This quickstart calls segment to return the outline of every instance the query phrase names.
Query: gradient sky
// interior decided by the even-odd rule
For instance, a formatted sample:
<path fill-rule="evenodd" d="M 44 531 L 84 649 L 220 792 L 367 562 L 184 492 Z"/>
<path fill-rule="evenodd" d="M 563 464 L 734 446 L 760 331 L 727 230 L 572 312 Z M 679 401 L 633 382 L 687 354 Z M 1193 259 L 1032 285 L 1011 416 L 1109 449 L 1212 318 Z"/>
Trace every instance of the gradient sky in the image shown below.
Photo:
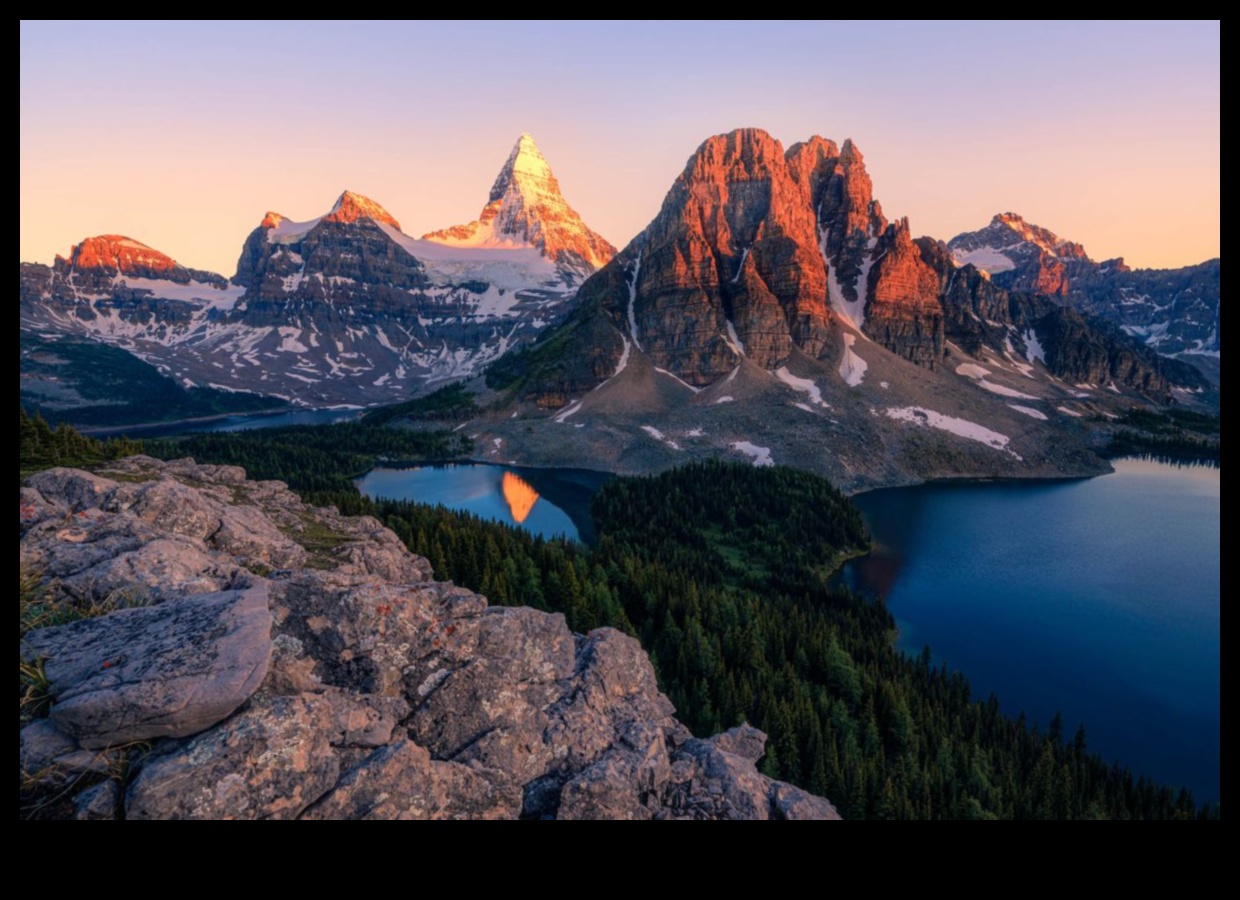
<path fill-rule="evenodd" d="M 523 130 L 532 133 L 557 174 L 566 197 L 590 226 L 621 247 L 650 221 L 689 155 L 707 136 L 742 126 L 760 126 L 788 145 L 817 133 L 839 141 L 851 136 L 862 151 L 887 216 L 909 215 L 914 233 L 946 239 L 1008 209 L 1083 244 L 1095 260 L 1121 255 L 1137 266 L 1180 266 L 1220 255 L 1220 23 L 682 23 L 22 23 L 20 27 L 21 260 L 48 262 L 87 235 L 118 232 L 142 240 L 189 266 L 233 274 L 242 243 L 269 208 L 297 220 L 323 214 L 345 187 L 380 201 L 411 235 L 475 219 L 511 146 Z"/>

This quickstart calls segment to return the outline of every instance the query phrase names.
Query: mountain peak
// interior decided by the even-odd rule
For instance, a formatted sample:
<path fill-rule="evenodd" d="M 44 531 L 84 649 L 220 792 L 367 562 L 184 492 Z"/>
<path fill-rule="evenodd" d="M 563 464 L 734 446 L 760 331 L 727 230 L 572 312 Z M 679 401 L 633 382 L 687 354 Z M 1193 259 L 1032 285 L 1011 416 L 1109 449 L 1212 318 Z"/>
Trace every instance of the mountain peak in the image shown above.
<path fill-rule="evenodd" d="M 71 248 L 68 259 L 57 256 L 57 263 L 66 265 L 75 271 L 104 270 L 119 274 L 144 277 L 156 277 L 180 268 L 175 260 L 139 241 L 123 235 L 108 234 L 85 238 Z"/>
<path fill-rule="evenodd" d="M 329 214 L 323 218 L 326 222 L 352 223 L 367 217 L 377 223 L 386 223 L 400 230 L 399 222 L 378 203 L 362 195 L 346 190 L 341 194 Z"/>
<path fill-rule="evenodd" d="M 989 228 L 1005 228 L 1019 236 L 1022 241 L 1032 244 L 1050 256 L 1084 259 L 1088 258 L 1081 244 L 1063 239 L 1048 229 L 1029 222 L 1020 215 L 1009 211 L 996 214 L 992 219 Z"/>
<path fill-rule="evenodd" d="M 284 216 L 273 211 L 268 211 L 262 220 L 259 227 L 262 229 L 274 229 L 279 227 L 285 220 Z"/>
<path fill-rule="evenodd" d="M 512 185 L 527 186 L 535 191 L 540 189 L 558 196 L 560 192 L 559 186 L 545 158 L 529 133 L 522 133 L 515 144 L 506 162 L 493 185 L 490 193 L 489 204 L 501 200 Z"/>
<path fill-rule="evenodd" d="M 475 222 L 428 233 L 423 239 L 456 246 L 510 248 L 523 245 L 535 247 L 546 257 L 586 274 L 599 268 L 614 256 L 615 248 L 598 234 L 589 229 L 564 198 L 552 170 L 531 136 L 524 132 L 517 140 L 491 189 L 486 205 Z"/>

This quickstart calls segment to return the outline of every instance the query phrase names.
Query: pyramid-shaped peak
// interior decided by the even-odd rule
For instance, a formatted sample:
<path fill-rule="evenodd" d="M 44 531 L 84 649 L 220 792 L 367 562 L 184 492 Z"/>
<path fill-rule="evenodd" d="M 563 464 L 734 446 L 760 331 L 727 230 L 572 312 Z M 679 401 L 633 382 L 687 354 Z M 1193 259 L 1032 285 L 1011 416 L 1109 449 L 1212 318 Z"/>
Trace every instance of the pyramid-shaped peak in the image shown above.
<path fill-rule="evenodd" d="M 614 256 L 615 248 L 586 225 L 563 197 L 558 182 L 531 135 L 523 132 L 514 145 L 490 191 L 487 203 L 476 221 L 424 234 L 423 239 L 457 246 L 511 248 L 522 245 L 535 247 L 545 256 L 582 275 L 598 269 Z"/>
<path fill-rule="evenodd" d="M 378 203 L 362 195 L 346 190 L 340 196 L 324 220 L 329 222 L 352 223 L 364 218 L 368 218 L 378 223 L 386 223 L 400 230 L 399 222 Z"/>
<path fill-rule="evenodd" d="M 493 202 L 502 198 L 509 189 L 514 186 L 523 193 L 528 188 L 559 195 L 559 187 L 549 165 L 530 134 L 524 132 L 518 139 L 492 187 L 488 201 Z"/>

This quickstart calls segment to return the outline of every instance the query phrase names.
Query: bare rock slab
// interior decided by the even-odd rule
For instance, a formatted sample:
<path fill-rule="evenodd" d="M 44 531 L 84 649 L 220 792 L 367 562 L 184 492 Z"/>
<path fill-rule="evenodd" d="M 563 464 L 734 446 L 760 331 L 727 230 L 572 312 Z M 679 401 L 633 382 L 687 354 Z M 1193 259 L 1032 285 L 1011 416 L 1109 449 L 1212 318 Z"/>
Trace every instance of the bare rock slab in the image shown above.
<path fill-rule="evenodd" d="M 53 725 L 89 750 L 158 737 L 181 737 L 195 734 L 223 720 L 252 695 L 266 675 L 273 648 L 266 582 L 246 589 L 195 595 L 148 607 L 122 610 L 97 618 L 31 632 L 21 644 L 20 651 L 25 658 L 43 657 L 54 704 L 49 715 Z"/>

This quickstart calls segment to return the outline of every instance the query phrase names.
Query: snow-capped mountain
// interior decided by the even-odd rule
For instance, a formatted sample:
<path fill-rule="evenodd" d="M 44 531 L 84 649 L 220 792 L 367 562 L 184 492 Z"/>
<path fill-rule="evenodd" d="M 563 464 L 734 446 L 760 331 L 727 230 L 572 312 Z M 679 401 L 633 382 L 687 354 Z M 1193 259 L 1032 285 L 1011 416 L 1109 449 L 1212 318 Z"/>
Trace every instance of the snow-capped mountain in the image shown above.
<path fill-rule="evenodd" d="M 1062 239 L 1047 229 L 1027 222 L 1020 216 L 1011 212 L 996 215 L 985 228 L 955 236 L 948 243 L 953 259 L 960 265 L 972 264 L 991 275 L 996 284 L 1011 290 L 1032 292 L 1053 297 L 1081 311 L 1109 320 L 1164 355 L 1221 356 L 1220 314 L 1221 261 L 1217 259 L 1184 268 L 1164 270 L 1132 270 L 1119 258 L 1095 263 L 1081 244 Z"/>
<path fill-rule="evenodd" d="M 21 325 L 46 337 L 65 332 L 116 345 L 151 363 L 183 385 L 259 393 L 311 406 L 378 403 L 403 399 L 444 380 L 472 374 L 563 315 L 584 278 L 614 251 L 564 202 L 555 179 L 531 138 L 523 136 L 501 170 L 481 222 L 418 239 L 405 234 L 396 218 L 375 201 L 345 190 L 325 214 L 300 222 L 270 211 L 245 241 L 233 279 L 189 269 L 139 241 L 114 235 L 86 239 L 52 266 L 22 265 Z"/>
<path fill-rule="evenodd" d="M 587 227 L 578 214 L 564 199 L 552 170 L 529 134 L 522 134 L 493 185 L 487 203 L 476 221 L 426 234 L 423 239 L 461 248 L 503 248 L 511 246 L 533 246 L 562 268 L 577 272 L 585 277 L 608 262 L 615 253 L 615 248 L 599 235 Z"/>

